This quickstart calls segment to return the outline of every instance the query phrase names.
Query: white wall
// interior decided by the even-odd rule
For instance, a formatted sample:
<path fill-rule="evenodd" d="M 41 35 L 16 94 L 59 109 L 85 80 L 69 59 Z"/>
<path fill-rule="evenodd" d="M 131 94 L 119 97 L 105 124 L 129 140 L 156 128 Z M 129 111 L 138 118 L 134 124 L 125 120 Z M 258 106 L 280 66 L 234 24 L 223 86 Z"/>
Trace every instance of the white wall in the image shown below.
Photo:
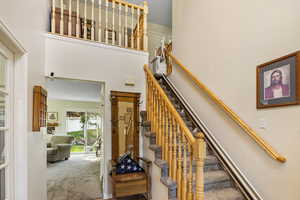
<path fill-rule="evenodd" d="M 110 92 L 112 90 L 132 92 L 141 92 L 141 99 L 144 99 L 145 81 L 143 69 L 143 65 L 148 61 L 148 53 L 108 46 L 99 43 L 77 40 L 68 38 L 64 38 L 56 36 L 48 35 L 46 42 L 46 76 L 51 72 L 54 72 L 56 77 L 60 77 L 76 79 L 98 81 L 105 82 L 105 98 L 104 121 L 105 167 L 104 174 L 108 174 L 107 167 L 108 161 L 111 157 L 111 115 Z M 105 176 L 104 183 L 106 196 L 110 193 L 107 181 L 107 176 Z M 135 82 L 135 87 L 129 87 L 124 84 L 126 80 L 131 80 Z M 142 104 L 141 109 L 145 106 Z M 142 150 L 142 144 L 140 146 Z"/>
<path fill-rule="evenodd" d="M 100 105 L 100 101 L 99 103 L 93 102 L 75 101 L 63 100 L 49 99 L 47 103 L 48 105 L 48 112 L 58 112 L 58 125 L 55 129 L 54 134 L 57 135 L 66 135 L 67 131 L 66 122 L 67 119 L 66 112 L 70 111 L 77 112 L 93 112 L 102 113 L 102 108 Z"/>
<path fill-rule="evenodd" d="M 299 165 L 300 161 L 299 152 L 300 131 L 299 124 L 300 106 L 283 107 L 261 110 L 256 110 L 256 66 L 260 64 L 300 49 L 299 35 L 300 31 L 300 19 L 299 14 L 300 2 L 295 0 L 278 1 L 266 0 L 240 1 L 194 0 L 186 1 L 174 0 L 173 5 L 173 28 L 174 54 L 201 80 L 213 91 L 262 137 L 287 158 L 287 163 L 281 164 L 273 160 L 262 150 L 238 127 L 198 89 L 194 85 L 180 70 L 175 69 L 171 79 L 197 111 L 198 114 L 205 122 L 232 158 L 253 184 L 265 200 L 278 199 L 299 200 L 300 196 L 299 184 L 300 180 Z M 266 129 L 259 129 L 259 119 L 264 119 L 267 125 Z"/>
<path fill-rule="evenodd" d="M 161 41 L 164 37 L 166 41 L 168 41 L 172 39 L 172 28 L 171 28 L 167 26 L 151 23 L 148 23 L 148 44 L 149 54 L 150 60 L 154 58 L 154 50 L 161 46 Z"/>
<path fill-rule="evenodd" d="M 22 200 L 26 200 L 27 198 L 30 200 L 46 200 L 46 155 L 45 146 L 43 140 L 43 135 L 40 133 L 35 133 L 31 132 L 32 106 L 32 95 L 33 85 L 44 85 L 44 53 L 45 45 L 43 32 L 47 29 L 47 12 L 46 8 L 47 4 L 46 0 L 35 1 L 35 0 L 22 1 L 14 0 L 9 0 L 0 2 L 0 18 L 14 35 L 18 41 L 20 41 L 28 53 L 26 63 L 21 63 L 28 66 L 28 70 L 24 73 L 28 74 L 28 99 L 28 122 L 28 133 L 27 137 L 28 145 L 28 164 L 28 180 L 28 196 L 22 196 Z M 21 109 L 21 105 L 18 105 L 18 109 Z M 22 145 L 21 140 L 18 145 Z"/>

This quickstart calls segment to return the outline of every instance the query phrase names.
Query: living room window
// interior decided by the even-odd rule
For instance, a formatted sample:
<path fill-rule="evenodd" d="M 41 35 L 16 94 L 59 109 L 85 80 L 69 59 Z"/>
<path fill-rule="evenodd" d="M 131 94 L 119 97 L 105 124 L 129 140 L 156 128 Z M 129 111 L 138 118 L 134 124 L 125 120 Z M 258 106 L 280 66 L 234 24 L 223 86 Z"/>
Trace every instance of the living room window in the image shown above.
<path fill-rule="evenodd" d="M 12 108 L 12 95 L 11 91 L 12 87 L 12 69 L 11 62 L 13 58 L 11 53 L 0 43 L 0 200 L 8 200 L 13 199 L 12 194 L 13 196 L 13 161 L 12 152 L 13 148 L 12 143 L 12 116 L 11 112 Z"/>

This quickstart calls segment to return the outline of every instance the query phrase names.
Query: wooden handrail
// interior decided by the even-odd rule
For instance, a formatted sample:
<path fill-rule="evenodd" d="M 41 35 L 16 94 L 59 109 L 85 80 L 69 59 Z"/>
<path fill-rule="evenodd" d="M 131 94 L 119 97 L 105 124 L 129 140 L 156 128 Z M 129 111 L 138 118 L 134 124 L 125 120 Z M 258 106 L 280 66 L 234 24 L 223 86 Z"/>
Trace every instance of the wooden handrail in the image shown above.
<path fill-rule="evenodd" d="M 144 70 L 147 74 L 149 78 L 150 78 L 152 82 L 155 86 L 156 88 L 160 93 L 164 100 L 164 101 L 167 105 L 170 110 L 170 111 L 177 121 L 182 129 L 183 129 L 184 134 L 186 134 L 186 138 L 187 137 L 190 144 L 194 144 L 195 143 L 195 139 L 193 135 L 188 128 L 183 120 L 174 107 L 163 90 L 160 86 L 159 84 L 151 72 L 147 64 L 144 65 Z"/>
<path fill-rule="evenodd" d="M 142 6 L 131 3 L 121 0 L 108 0 L 109 2 L 113 2 L 113 1 L 117 3 L 117 4 L 121 4 L 125 6 L 126 4 L 128 7 L 132 7 L 136 9 L 144 10 L 144 7 Z"/>
<path fill-rule="evenodd" d="M 198 80 L 196 76 L 191 73 L 170 51 L 166 51 L 167 56 L 168 56 L 191 78 L 196 85 L 200 88 L 219 106 L 225 111 L 225 113 L 229 115 L 231 119 L 239 125 L 254 141 L 274 159 L 282 163 L 286 163 L 286 158 L 281 155 L 270 145 L 263 139 L 248 125 L 230 108 L 221 100 L 207 87 L 199 80 Z M 172 70 L 168 70 L 171 71 L 172 73 Z"/>

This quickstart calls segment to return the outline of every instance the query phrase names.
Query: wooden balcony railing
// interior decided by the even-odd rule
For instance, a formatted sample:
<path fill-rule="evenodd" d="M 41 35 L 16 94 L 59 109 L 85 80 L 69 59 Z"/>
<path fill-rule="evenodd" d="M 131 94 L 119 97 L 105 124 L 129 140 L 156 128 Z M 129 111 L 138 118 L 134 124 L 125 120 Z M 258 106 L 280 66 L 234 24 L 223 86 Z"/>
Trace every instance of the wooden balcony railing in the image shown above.
<path fill-rule="evenodd" d="M 147 112 L 147 120 L 151 122 L 151 132 L 156 132 L 156 144 L 162 147 L 162 159 L 167 161 L 169 166 L 169 175 L 177 184 L 177 199 L 182 200 L 190 200 L 195 199 L 200 200 L 204 200 L 204 180 L 203 173 L 204 161 L 206 153 L 206 144 L 204 140 L 204 135 L 200 132 L 194 135 L 190 131 L 162 89 L 157 81 L 152 74 L 148 66 L 145 64 L 144 69 L 146 76 L 146 82 L 147 102 L 146 106 Z"/>
<path fill-rule="evenodd" d="M 52 0 L 51 5 L 51 33 L 56 34 L 103 43 L 116 46 L 138 50 L 147 51 L 148 47 L 147 24 L 148 6 L 146 0 L 143 5 L 144 6 L 137 5 L 121 0 Z"/>
<path fill-rule="evenodd" d="M 220 99 L 205 85 L 194 75 L 189 71 L 187 67 L 182 64 L 171 52 L 171 47 L 169 47 L 173 45 L 168 45 L 170 46 L 166 46 L 165 52 L 167 63 L 167 75 L 170 75 L 172 72 L 172 68 L 176 66 L 177 67 L 178 67 L 186 73 L 195 84 L 211 98 L 213 102 L 217 104 L 227 115 L 245 131 L 266 153 L 274 159 L 279 162 L 284 163 L 286 162 L 286 158 L 280 154 L 269 144 L 263 139 L 245 122 L 228 106 Z"/>

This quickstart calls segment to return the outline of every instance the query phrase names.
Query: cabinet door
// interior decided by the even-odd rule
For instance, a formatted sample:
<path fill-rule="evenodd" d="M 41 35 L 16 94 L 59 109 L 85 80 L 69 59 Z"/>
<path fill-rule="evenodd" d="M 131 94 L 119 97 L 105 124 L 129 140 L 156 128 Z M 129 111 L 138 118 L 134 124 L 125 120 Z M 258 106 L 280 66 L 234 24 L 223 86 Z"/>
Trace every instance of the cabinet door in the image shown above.
<path fill-rule="evenodd" d="M 112 129 L 112 156 L 114 160 L 128 151 L 132 152 L 134 156 L 139 156 L 139 107 L 139 93 L 127 93 L 111 91 L 111 95 L 112 115 L 111 121 Z"/>

